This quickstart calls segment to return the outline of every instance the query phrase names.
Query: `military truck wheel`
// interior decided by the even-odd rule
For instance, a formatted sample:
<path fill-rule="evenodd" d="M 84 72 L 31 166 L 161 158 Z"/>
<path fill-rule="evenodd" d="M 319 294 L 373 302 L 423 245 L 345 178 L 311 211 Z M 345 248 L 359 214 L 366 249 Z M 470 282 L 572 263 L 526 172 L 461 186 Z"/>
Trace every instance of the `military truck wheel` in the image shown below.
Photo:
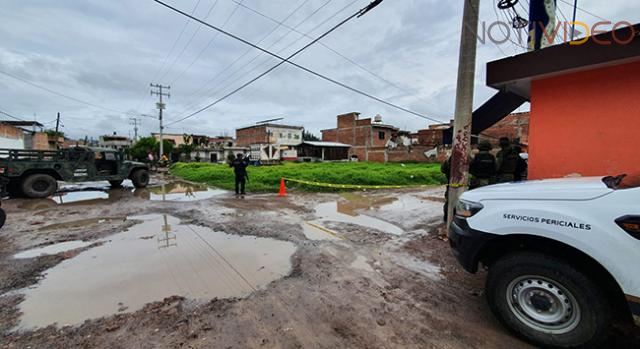
<path fill-rule="evenodd" d="M 137 188 L 143 188 L 147 186 L 149 182 L 150 178 L 149 173 L 147 170 L 143 169 L 137 169 L 139 170 L 135 170 L 131 176 L 131 181 L 132 179 L 133 185 Z"/>
<path fill-rule="evenodd" d="M 0 227 L 1 229 L 4 225 L 6 220 L 6 213 L 1 207 L 0 210 Z"/>
<path fill-rule="evenodd" d="M 123 180 L 112 180 L 110 181 L 109 182 L 111 187 L 116 188 L 118 188 L 122 186 Z"/>
<path fill-rule="evenodd" d="M 56 179 L 49 175 L 45 174 L 34 174 L 25 178 L 22 182 L 21 188 L 24 195 L 30 198 L 44 198 L 48 197 L 52 195 L 57 191 L 58 187 Z"/>

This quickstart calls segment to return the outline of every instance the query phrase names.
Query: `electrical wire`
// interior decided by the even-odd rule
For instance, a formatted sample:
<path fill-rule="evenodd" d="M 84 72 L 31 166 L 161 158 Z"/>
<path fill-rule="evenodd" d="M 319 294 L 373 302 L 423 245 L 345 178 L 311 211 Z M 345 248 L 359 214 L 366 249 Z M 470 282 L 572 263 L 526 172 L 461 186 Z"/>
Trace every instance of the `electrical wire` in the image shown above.
<path fill-rule="evenodd" d="M 215 81 L 250 52 L 254 49 L 250 46 L 242 55 L 238 57 L 229 65 L 202 85 L 194 92 L 187 97 L 191 99 L 186 108 L 177 115 L 183 116 L 191 108 L 198 104 L 194 102 L 196 98 L 190 98 L 194 96 L 204 96 L 204 93 L 201 93 L 207 86 Z M 216 85 L 219 85 L 227 81 L 243 69 L 259 58 L 261 54 L 259 52 L 254 58 L 249 61 L 237 69 L 236 69 L 226 78 Z M 296 25 L 295 28 L 299 27 L 326 6 L 334 0 L 328 0 L 310 14 Z M 291 31 L 290 30 L 267 47 L 268 49 L 274 46 L 291 33 Z M 260 40 L 256 45 L 263 41 L 272 33 L 280 27 L 278 26 Z M 219 88 L 212 94 L 215 94 L 225 88 Z M 239 80 L 239 79 L 233 81 L 230 85 Z M 286 21 L 286 18 L 282 21 L 282 22 Z"/>
<path fill-rule="evenodd" d="M 175 84 L 176 81 L 180 78 L 197 62 L 205 51 L 208 50 L 211 45 L 215 40 L 218 37 L 219 33 L 215 33 L 211 40 L 203 48 L 187 67 L 183 70 L 172 80 L 171 84 Z M 224 28 L 236 13 L 239 7 L 237 4 L 236 6 L 224 22 L 220 28 Z"/>
<path fill-rule="evenodd" d="M 608 19 L 607 19 L 589 11 L 577 6 L 575 6 L 577 9 L 581 11 L 594 17 L 604 21 L 608 21 Z M 569 2 L 565 0 L 558 0 L 560 1 L 571 6 L 573 8 L 574 8 L 574 4 Z"/>
<path fill-rule="evenodd" d="M 151 81 L 156 81 L 158 76 L 164 69 L 169 58 L 173 53 L 178 43 L 184 34 L 191 20 L 192 19 L 187 19 L 181 31 L 177 37 L 174 41 L 169 51 L 163 60 L 161 66 L 156 71 Z M 150 96 L 147 92 L 145 95 L 136 106 L 135 110 L 139 110 L 142 105 Z M 201 0 L 198 0 L 196 4 L 190 13 L 193 15 L 200 4 Z"/>
<path fill-rule="evenodd" d="M 0 70 L 0 74 L 7 76 L 20 81 L 24 83 L 45 91 L 58 96 L 83 104 L 90 106 L 107 111 L 127 115 L 138 115 L 142 116 L 155 118 L 154 116 L 129 112 L 126 112 L 102 106 L 89 102 L 67 95 L 60 93 L 56 91 L 40 85 L 34 83 L 30 81 L 15 75 Z"/>
<path fill-rule="evenodd" d="M 372 71 L 344 55 L 331 47 L 320 41 L 318 44 L 324 47 L 353 65 L 378 79 L 386 84 L 395 88 L 405 93 L 410 94 L 410 93 L 387 79 Z M 277 20 L 267 15 L 244 4 L 240 4 L 240 6 L 256 14 L 273 22 L 279 23 Z M 284 27 L 289 29 L 310 39 L 315 39 L 314 37 L 300 31 L 287 25 L 283 25 Z M 239 4 L 236 0 L 231 0 L 233 1 Z"/>
<path fill-rule="evenodd" d="M 171 72 L 171 70 L 182 56 L 193 41 L 199 32 L 202 27 L 198 25 L 178 55 L 176 55 L 174 59 L 165 72 L 159 79 L 162 80 Z M 207 20 L 213 10 L 216 6 L 220 0 L 215 0 L 203 18 Z M 156 80 L 151 80 L 154 81 Z"/>
<path fill-rule="evenodd" d="M 0 114 L 2 114 L 11 118 L 21 121 L 26 121 L 26 120 L 19 118 L 7 112 L 0 110 Z"/>
<path fill-rule="evenodd" d="M 435 119 L 421 114 L 379 98 L 316 72 L 291 61 L 291 59 L 347 22 L 356 17 L 360 17 L 369 11 L 381 2 L 381 0 L 376 0 L 365 8 L 358 11 L 345 19 L 317 38 L 298 50 L 288 57 L 284 58 L 265 49 L 249 42 L 237 36 L 205 22 L 192 16 L 191 17 L 201 23 L 230 37 L 249 45 L 280 60 L 280 62 L 266 71 L 229 93 L 210 104 L 189 115 L 166 125 L 171 125 L 180 122 L 196 115 L 215 105 L 243 89 L 285 63 L 288 63 L 311 74 L 359 94 L 389 106 L 431 121 L 438 122 L 442 122 L 442 120 Z M 152 0 L 184 16 L 189 16 L 188 14 L 159 0 Z"/>

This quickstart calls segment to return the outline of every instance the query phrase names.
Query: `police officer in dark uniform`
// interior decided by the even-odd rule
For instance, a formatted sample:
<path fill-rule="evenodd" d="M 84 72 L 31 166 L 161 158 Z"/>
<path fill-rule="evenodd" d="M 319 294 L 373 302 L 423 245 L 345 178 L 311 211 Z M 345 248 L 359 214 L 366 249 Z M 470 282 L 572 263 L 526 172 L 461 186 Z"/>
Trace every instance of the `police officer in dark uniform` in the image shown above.
<path fill-rule="evenodd" d="M 517 154 L 511 144 L 510 140 L 506 137 L 502 137 L 500 140 L 500 145 L 501 149 L 498 153 L 496 158 L 497 162 L 497 183 L 503 183 L 510 182 L 514 181 L 515 177 L 516 168 L 518 164 L 519 154 Z"/>
<path fill-rule="evenodd" d="M 245 188 L 246 180 L 248 175 L 247 172 L 247 168 L 249 165 L 249 158 L 247 157 L 245 158 L 243 154 L 238 154 L 236 158 L 228 165 L 234 169 L 235 179 L 235 191 L 236 195 L 245 195 Z"/>
<path fill-rule="evenodd" d="M 473 189 L 492 184 L 495 182 L 496 170 L 497 166 L 495 156 L 489 152 L 493 149 L 491 145 L 488 141 L 481 141 L 478 146 L 479 153 L 474 158 L 471 162 L 469 171 L 473 176 L 470 185 L 470 189 Z"/>

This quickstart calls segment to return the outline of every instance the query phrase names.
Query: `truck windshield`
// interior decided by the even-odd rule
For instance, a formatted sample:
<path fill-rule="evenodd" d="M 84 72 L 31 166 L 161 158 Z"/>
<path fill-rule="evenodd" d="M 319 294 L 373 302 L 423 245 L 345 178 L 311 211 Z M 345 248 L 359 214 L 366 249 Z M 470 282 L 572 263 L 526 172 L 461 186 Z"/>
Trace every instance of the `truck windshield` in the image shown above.
<path fill-rule="evenodd" d="M 603 178 L 603 181 L 607 187 L 615 190 L 622 189 L 627 189 L 636 188 L 640 187 L 640 172 L 635 174 L 624 174 L 617 176 L 608 176 Z"/>

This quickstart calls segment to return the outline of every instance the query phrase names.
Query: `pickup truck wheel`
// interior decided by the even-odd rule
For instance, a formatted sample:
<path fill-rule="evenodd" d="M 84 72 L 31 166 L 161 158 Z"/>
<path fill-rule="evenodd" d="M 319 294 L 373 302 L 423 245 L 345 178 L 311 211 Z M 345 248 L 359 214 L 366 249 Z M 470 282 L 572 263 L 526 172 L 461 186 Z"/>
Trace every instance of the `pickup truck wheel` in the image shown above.
<path fill-rule="evenodd" d="M 56 179 L 49 175 L 45 174 L 34 174 L 25 178 L 22 182 L 21 188 L 23 193 L 30 198 L 44 198 L 48 197 L 52 195 L 57 191 L 58 187 Z"/>
<path fill-rule="evenodd" d="M 143 188 L 147 186 L 149 182 L 150 178 L 149 173 L 147 170 L 143 169 L 138 169 L 140 170 L 135 170 L 131 176 L 131 181 L 132 179 L 133 185 L 137 188 Z"/>
<path fill-rule="evenodd" d="M 585 275 L 562 260 L 542 254 L 525 252 L 504 257 L 491 265 L 486 284 L 487 299 L 494 315 L 507 327 L 526 340 L 544 347 L 596 347 L 606 339 L 611 316 L 611 308 L 604 295 L 595 283 Z"/>
<path fill-rule="evenodd" d="M 123 180 L 110 180 L 109 182 L 111 187 L 116 188 L 118 188 L 122 186 Z"/>

